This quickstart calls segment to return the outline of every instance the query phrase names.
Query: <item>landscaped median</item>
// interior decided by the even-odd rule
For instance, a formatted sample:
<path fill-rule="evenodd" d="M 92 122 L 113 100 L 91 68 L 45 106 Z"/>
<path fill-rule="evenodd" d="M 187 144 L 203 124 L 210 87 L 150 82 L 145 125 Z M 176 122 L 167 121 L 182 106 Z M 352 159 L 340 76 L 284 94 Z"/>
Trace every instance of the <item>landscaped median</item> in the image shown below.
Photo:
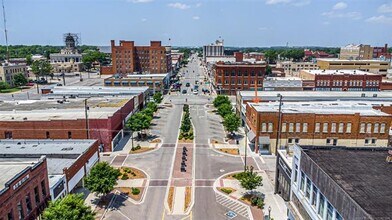
<path fill-rule="evenodd" d="M 193 143 L 194 136 L 192 124 L 190 118 L 190 116 L 189 105 L 185 104 L 183 107 L 183 116 L 181 124 L 179 138 L 178 136 L 179 143 Z"/>
<path fill-rule="evenodd" d="M 140 203 L 142 200 L 143 196 L 144 196 L 147 183 L 147 174 L 142 171 L 136 168 L 130 167 L 121 167 L 120 169 L 119 167 L 120 174 L 117 181 L 117 184 L 114 189 L 120 192 L 122 196 L 126 197 L 130 199 L 135 203 Z"/>
<path fill-rule="evenodd" d="M 135 146 L 130 149 L 129 154 L 136 154 L 148 152 L 153 150 L 159 148 L 160 144 L 161 146 L 162 140 L 159 138 L 157 138 L 149 142 L 141 142 L 141 144 L 139 143 Z"/>
<path fill-rule="evenodd" d="M 253 167 L 249 167 L 246 171 L 233 172 L 220 177 L 216 181 L 214 185 L 215 191 L 217 191 L 229 198 L 240 202 L 249 206 L 253 216 L 263 216 L 262 211 L 264 204 L 264 194 L 259 191 L 259 189 L 262 185 L 262 177 L 258 173 L 253 171 Z"/>

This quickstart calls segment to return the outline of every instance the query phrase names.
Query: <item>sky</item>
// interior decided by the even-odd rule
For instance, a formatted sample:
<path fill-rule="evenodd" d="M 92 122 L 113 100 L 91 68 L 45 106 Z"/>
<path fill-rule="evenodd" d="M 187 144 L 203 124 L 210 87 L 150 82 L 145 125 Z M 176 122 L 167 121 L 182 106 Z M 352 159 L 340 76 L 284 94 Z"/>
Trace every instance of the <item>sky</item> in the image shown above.
<path fill-rule="evenodd" d="M 3 0 L 5 4 L 9 44 L 14 45 L 18 44 L 63 45 L 62 38 L 63 32 L 81 33 L 81 44 L 102 46 L 110 45 L 110 40 L 134 40 L 136 45 L 148 45 L 150 40 L 161 40 L 165 45 L 180 46 L 199 46 L 211 43 L 221 36 L 224 40 L 226 46 L 257 47 L 282 46 L 342 46 L 352 43 L 370 44 L 374 46 L 382 46 L 386 43 L 392 44 L 392 0 L 232 0 L 80 0 Z M 4 33 L 0 37 L 0 44 L 5 45 Z M 3 31 L 3 25 L 0 21 L 0 26 Z"/>

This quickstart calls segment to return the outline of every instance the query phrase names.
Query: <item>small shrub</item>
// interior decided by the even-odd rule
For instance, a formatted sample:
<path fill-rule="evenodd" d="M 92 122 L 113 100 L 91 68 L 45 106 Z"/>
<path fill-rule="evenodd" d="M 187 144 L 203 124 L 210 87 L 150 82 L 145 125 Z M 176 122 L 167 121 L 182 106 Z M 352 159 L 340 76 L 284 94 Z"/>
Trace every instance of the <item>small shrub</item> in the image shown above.
<path fill-rule="evenodd" d="M 221 191 L 227 194 L 233 193 L 232 192 L 232 190 L 230 189 L 225 188 L 221 188 Z"/>
<path fill-rule="evenodd" d="M 131 174 L 134 176 L 136 176 L 136 173 L 132 172 Z"/>
<path fill-rule="evenodd" d="M 127 174 L 123 174 L 121 178 L 121 180 L 125 180 L 129 179 L 129 178 Z"/>
<path fill-rule="evenodd" d="M 241 172 L 241 173 L 234 174 L 233 177 L 238 180 L 239 180 L 243 179 L 246 175 L 246 173 L 245 172 Z"/>
<path fill-rule="evenodd" d="M 131 151 L 135 151 L 136 149 L 137 148 L 133 147 L 132 146 Z"/>
<path fill-rule="evenodd" d="M 132 193 L 133 195 L 137 195 L 140 194 L 140 189 L 132 187 L 132 189 L 131 187 Z"/>
<path fill-rule="evenodd" d="M 127 167 L 123 168 L 123 171 L 126 173 L 130 173 L 131 171 L 131 169 Z"/>

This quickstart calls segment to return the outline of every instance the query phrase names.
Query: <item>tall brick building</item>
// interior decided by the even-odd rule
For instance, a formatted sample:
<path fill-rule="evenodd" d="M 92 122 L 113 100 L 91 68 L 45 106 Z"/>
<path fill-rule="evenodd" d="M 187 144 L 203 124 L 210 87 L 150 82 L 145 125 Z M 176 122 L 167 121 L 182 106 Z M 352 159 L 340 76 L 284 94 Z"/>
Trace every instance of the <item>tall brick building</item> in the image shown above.
<path fill-rule="evenodd" d="M 151 41 L 149 46 L 135 46 L 134 41 L 127 41 L 121 40 L 118 46 L 115 45 L 115 41 L 113 39 L 111 42 L 111 46 L 112 66 L 101 66 L 101 74 L 112 74 L 149 73 L 166 73 L 171 72 L 172 68 L 171 51 L 171 46 L 162 46 L 161 41 Z"/>
<path fill-rule="evenodd" d="M 36 219 L 45 208 L 48 200 L 50 200 L 47 169 L 47 161 L 45 156 L 38 158 L 26 158 L 20 161 L 9 161 L 6 159 L 0 161 L 0 219 Z"/>
<path fill-rule="evenodd" d="M 304 145 L 331 146 L 347 146 L 351 147 L 360 146 L 388 146 L 389 134 L 389 130 L 391 126 L 392 117 L 389 113 L 391 108 L 390 102 L 385 103 L 352 101 L 347 101 L 343 102 L 337 101 L 335 102 L 296 102 L 292 103 L 284 102 L 281 112 L 281 123 L 279 126 L 279 102 L 263 103 L 248 103 L 246 107 L 246 122 L 250 129 L 248 137 L 257 152 L 259 150 L 264 153 L 274 153 L 275 151 L 278 127 L 280 127 L 279 146 L 289 147 L 295 144 Z"/>
<path fill-rule="evenodd" d="M 266 64 L 262 63 L 238 62 L 217 62 L 213 68 L 213 85 L 218 93 L 219 94 L 235 95 L 237 91 L 242 90 L 246 90 L 255 89 L 256 84 L 260 91 L 263 85 L 263 81 L 266 69 Z"/>

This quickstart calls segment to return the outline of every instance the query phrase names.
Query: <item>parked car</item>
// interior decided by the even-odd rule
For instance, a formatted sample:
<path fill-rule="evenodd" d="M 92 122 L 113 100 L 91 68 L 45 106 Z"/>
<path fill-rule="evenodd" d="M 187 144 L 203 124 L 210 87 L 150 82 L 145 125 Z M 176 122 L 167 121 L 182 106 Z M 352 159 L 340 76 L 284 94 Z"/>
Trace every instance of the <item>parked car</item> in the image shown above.
<path fill-rule="evenodd" d="M 186 87 L 190 87 L 190 83 L 186 83 Z"/>
<path fill-rule="evenodd" d="M 57 83 L 56 86 L 64 86 L 60 83 Z"/>
<path fill-rule="evenodd" d="M 182 89 L 182 94 L 186 94 L 187 92 L 188 91 L 184 89 L 183 91 Z"/>
<path fill-rule="evenodd" d="M 194 90 L 193 93 L 194 95 L 198 95 L 198 91 L 196 90 Z"/>

